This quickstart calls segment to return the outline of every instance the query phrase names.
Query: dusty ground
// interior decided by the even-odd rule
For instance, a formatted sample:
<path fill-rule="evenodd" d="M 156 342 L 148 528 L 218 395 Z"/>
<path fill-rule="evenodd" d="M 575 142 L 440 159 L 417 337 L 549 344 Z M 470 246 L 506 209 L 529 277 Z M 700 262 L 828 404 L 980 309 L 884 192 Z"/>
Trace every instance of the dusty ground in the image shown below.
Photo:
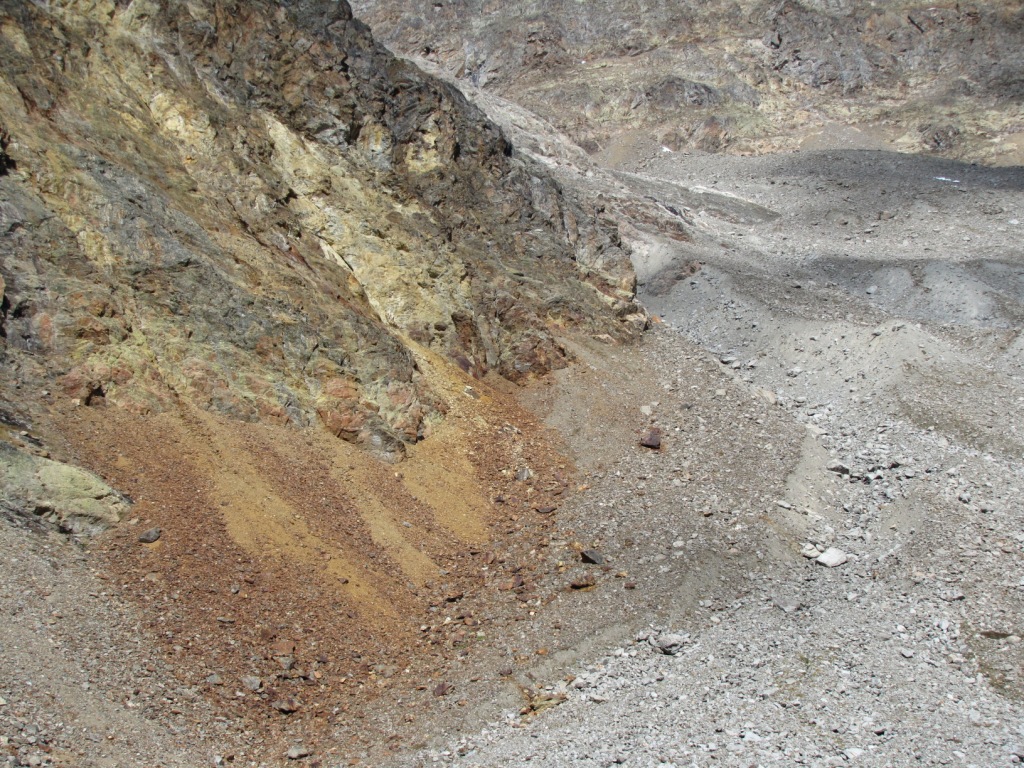
<path fill-rule="evenodd" d="M 1021 760 L 1024 671 L 1019 618 L 1024 600 L 1021 411 L 1021 229 L 1024 176 L 1019 168 L 997 169 L 849 147 L 845 132 L 829 148 L 752 158 L 679 154 L 633 146 L 609 180 L 591 168 L 585 183 L 646 192 L 656 205 L 673 207 L 695 230 L 690 242 L 640 235 L 635 250 L 647 306 L 662 321 L 637 349 L 594 357 L 531 400 L 568 438 L 590 487 L 560 512 L 549 561 L 570 564 L 562 584 L 584 571 L 572 545 L 598 548 L 610 565 L 591 592 L 560 591 L 552 608 L 538 613 L 518 639 L 551 649 L 517 679 L 567 704 L 530 722 L 511 709 L 488 711 L 488 725 L 409 760 L 467 764 L 828 765 L 854 760 L 867 765 L 1007 765 Z M 680 657 L 655 654 L 648 639 L 666 631 L 685 634 Z M 808 545 L 841 549 L 848 562 L 829 569 L 801 555 Z M 667 438 L 657 454 L 636 445 L 649 421 L 660 426 Z"/>

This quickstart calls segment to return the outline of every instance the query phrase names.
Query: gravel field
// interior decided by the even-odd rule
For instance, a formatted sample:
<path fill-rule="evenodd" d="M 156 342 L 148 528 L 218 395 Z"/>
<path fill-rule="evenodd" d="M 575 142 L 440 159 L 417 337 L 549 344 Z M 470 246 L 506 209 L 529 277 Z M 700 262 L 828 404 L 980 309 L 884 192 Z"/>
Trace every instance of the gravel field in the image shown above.
<path fill-rule="evenodd" d="M 995 169 L 847 148 L 750 158 L 671 154 L 655 150 L 616 177 L 679 209 L 698 234 L 688 243 L 649 238 L 635 244 L 646 306 L 661 321 L 637 349 L 580 352 L 586 363 L 530 398 L 572 445 L 589 487 L 561 511 L 549 558 L 562 590 L 506 644 L 546 650 L 539 660 L 516 670 L 516 679 L 532 707 L 480 707 L 459 739 L 441 738 L 398 764 L 521 765 L 920 765 L 999 766 L 1024 762 L 1024 624 L 1024 535 L 1021 356 L 1023 172 Z M 683 201 L 699 183 L 710 200 L 721 196 L 776 213 L 729 221 L 669 197 L 677 184 Z M 657 452 L 637 443 L 652 426 L 664 437 Z M 584 547 L 602 555 L 603 567 L 582 564 Z"/>

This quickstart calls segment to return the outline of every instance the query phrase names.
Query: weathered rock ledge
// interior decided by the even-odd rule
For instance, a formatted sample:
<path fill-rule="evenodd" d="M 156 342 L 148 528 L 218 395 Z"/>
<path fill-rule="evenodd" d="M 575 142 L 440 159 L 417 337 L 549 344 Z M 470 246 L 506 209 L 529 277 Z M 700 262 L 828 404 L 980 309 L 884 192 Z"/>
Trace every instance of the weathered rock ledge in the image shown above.
<path fill-rule="evenodd" d="M 0 275 L 3 372 L 0 376 L 0 414 L 10 424 L 36 423 L 54 403 L 71 397 L 83 406 L 113 405 L 138 414 L 158 413 L 186 402 L 240 419 L 306 426 L 320 421 L 334 434 L 394 459 L 442 418 L 446 408 L 417 368 L 410 346 L 430 347 L 478 377 L 492 370 L 515 382 L 565 365 L 568 356 L 557 335 L 570 328 L 624 339 L 642 329 L 646 318 L 634 301 L 635 277 L 614 225 L 598 208 L 567 193 L 540 168 L 519 157 L 500 131 L 453 88 L 394 58 L 377 44 L 344 2 L 166 2 L 74 2 L 46 8 L 30 3 L 8 3 L 0 13 L 0 129 Z"/>

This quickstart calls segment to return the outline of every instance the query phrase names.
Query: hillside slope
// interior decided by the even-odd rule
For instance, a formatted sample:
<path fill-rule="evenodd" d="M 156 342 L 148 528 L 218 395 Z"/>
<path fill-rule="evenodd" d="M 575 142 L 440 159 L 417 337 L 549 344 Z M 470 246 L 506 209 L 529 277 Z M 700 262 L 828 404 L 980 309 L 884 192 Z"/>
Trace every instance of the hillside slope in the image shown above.
<path fill-rule="evenodd" d="M 892 143 L 903 151 L 936 153 L 946 157 L 1013 164 L 1021 162 L 1022 102 L 1024 95 L 1024 11 L 1019 2 L 965 4 L 863 3 L 835 0 L 712 3 L 680 2 L 554 2 L 501 5 L 473 0 L 404 3 L 359 0 L 353 7 L 393 49 L 430 62 L 469 85 L 497 93 L 545 117 L 588 150 L 616 163 L 641 144 L 712 151 L 761 152 L 799 147 L 832 124 L 866 130 L 871 141 Z"/>
<path fill-rule="evenodd" d="M 564 190 L 454 89 L 388 54 L 342 2 L 82 2 L 0 2 L 0 518 L 19 554 L 3 561 L 14 615 L 39 616 L 35 647 L 12 625 L 0 644 L 5 669 L 37 670 L 34 686 L 4 687 L 16 745 L 29 716 L 50 723 L 50 759 L 67 764 L 130 764 L 133 744 L 73 735 L 128 729 L 162 748 L 151 759 L 189 762 L 172 735 L 187 732 L 192 746 L 233 733 L 235 749 L 281 754 L 283 739 L 327 726 L 351 699 L 384 689 L 397 668 L 438 675 L 457 640 L 418 632 L 433 603 L 490 585 L 522 567 L 513 553 L 480 572 L 480 560 L 499 546 L 527 544 L 543 520 L 516 521 L 566 491 L 570 470 L 508 391 L 570 362 L 564 338 L 595 335 L 612 344 L 637 336 L 647 319 L 634 300 L 635 275 L 614 224 L 597 205 Z M 58 528 L 89 549 L 87 560 L 50 536 Z M 531 481 L 512 488 L 517 471 L 529 465 Z"/>

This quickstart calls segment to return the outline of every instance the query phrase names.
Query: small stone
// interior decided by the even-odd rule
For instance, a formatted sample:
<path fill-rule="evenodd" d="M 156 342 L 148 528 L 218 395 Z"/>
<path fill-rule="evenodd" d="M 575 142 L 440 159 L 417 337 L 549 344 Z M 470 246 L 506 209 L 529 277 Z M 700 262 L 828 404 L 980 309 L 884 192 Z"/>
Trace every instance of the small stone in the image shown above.
<path fill-rule="evenodd" d="M 805 543 L 801 549 L 801 553 L 805 558 L 812 559 L 817 559 L 822 553 L 816 546 L 810 543 Z"/>
<path fill-rule="evenodd" d="M 272 707 L 282 713 L 287 714 L 293 713 L 299 710 L 300 706 L 298 702 L 294 698 L 288 697 L 289 698 L 278 699 L 271 703 Z"/>
<path fill-rule="evenodd" d="M 800 609 L 801 605 L 800 601 L 797 598 L 785 596 L 776 596 L 772 599 L 774 604 L 785 613 L 793 613 Z"/>
<path fill-rule="evenodd" d="M 582 562 L 590 564 L 603 565 L 606 559 L 596 550 L 592 549 L 582 550 L 580 554 Z"/>
<path fill-rule="evenodd" d="M 861 756 L 865 753 L 865 750 L 858 748 L 849 748 L 844 750 L 844 754 L 849 760 L 855 759 Z"/>
<path fill-rule="evenodd" d="M 816 560 L 816 562 L 830 568 L 836 567 L 847 562 L 848 557 L 846 553 L 835 547 L 828 547 Z"/>
<path fill-rule="evenodd" d="M 144 532 L 138 536 L 138 541 L 147 544 L 154 543 L 159 540 L 162 534 L 162 530 L 158 527 L 154 527 Z"/>
<path fill-rule="evenodd" d="M 876 293 L 878 289 L 878 285 L 871 285 L 866 289 L 865 293 L 868 295 L 872 295 Z"/>
<path fill-rule="evenodd" d="M 442 697 L 451 694 L 454 690 L 454 686 L 447 682 L 440 682 L 433 690 L 433 695 L 436 697 Z"/>
<path fill-rule="evenodd" d="M 656 428 L 652 428 L 640 439 L 640 446 L 654 450 L 658 450 L 661 446 L 661 432 Z"/>
<path fill-rule="evenodd" d="M 653 412 L 652 408 L 648 405 L 640 406 L 640 410 L 643 415 L 648 417 L 652 416 Z"/>
<path fill-rule="evenodd" d="M 914 651 L 910 649 L 904 648 L 899 651 L 903 657 L 909 659 L 914 657 Z"/>
<path fill-rule="evenodd" d="M 298 760 L 312 755 L 312 750 L 304 746 L 294 746 L 289 748 L 286 754 L 287 759 L 292 760 Z"/>
<path fill-rule="evenodd" d="M 657 651 L 665 655 L 677 655 L 682 649 L 685 644 L 689 640 L 689 636 L 672 633 L 666 633 L 656 636 L 650 637 L 648 641 Z"/>
<path fill-rule="evenodd" d="M 843 475 L 849 475 L 851 471 L 849 467 L 841 462 L 836 460 L 833 460 L 827 464 L 826 468 L 828 471 Z"/>
<path fill-rule="evenodd" d="M 216 673 L 213 673 L 206 678 L 206 681 L 208 684 L 218 686 L 223 684 L 223 681 L 220 675 Z"/>
<path fill-rule="evenodd" d="M 279 640 L 270 645 L 270 652 L 272 656 L 293 656 L 296 650 L 296 645 L 294 641 L 288 640 Z"/>
<path fill-rule="evenodd" d="M 587 590 L 594 587 L 596 583 L 593 577 L 589 576 L 584 576 L 571 582 L 570 588 L 578 591 Z"/>
<path fill-rule="evenodd" d="M 262 686 L 262 682 L 260 678 L 255 676 L 242 676 L 241 681 L 242 685 L 247 689 L 253 691 L 258 691 Z"/>
<path fill-rule="evenodd" d="M 517 471 L 516 476 L 516 480 L 521 482 L 525 482 L 533 477 L 533 472 L 527 467 L 523 467 Z"/>

